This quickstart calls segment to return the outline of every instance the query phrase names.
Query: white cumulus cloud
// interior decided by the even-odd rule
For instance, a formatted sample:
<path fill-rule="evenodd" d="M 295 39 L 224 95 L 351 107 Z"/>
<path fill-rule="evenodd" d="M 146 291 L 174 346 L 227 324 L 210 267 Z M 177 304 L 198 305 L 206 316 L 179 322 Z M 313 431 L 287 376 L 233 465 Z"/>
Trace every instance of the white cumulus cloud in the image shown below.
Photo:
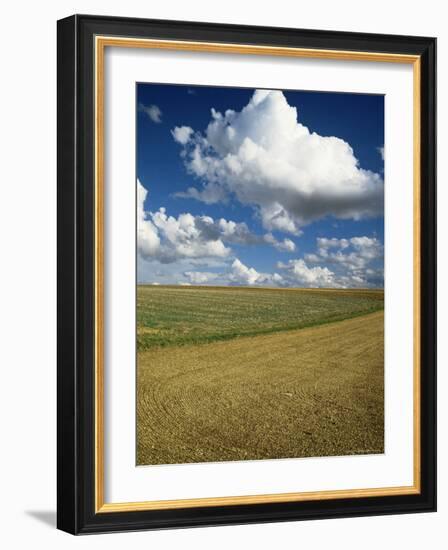
<path fill-rule="evenodd" d="M 175 127 L 171 132 L 175 140 L 176 141 L 181 144 L 184 145 L 188 142 L 190 138 L 193 133 L 193 129 L 190 127 L 186 126 L 182 126 L 180 127 Z"/>
<path fill-rule="evenodd" d="M 326 267 L 314 266 L 316 267 L 309 267 L 303 259 L 294 259 L 285 264 L 280 262 L 278 266 L 286 271 L 287 275 L 292 283 L 290 286 L 311 287 L 317 288 L 326 287 L 330 288 L 339 286 L 334 273 Z"/>
<path fill-rule="evenodd" d="M 183 213 L 176 217 L 168 215 L 164 207 L 155 212 L 146 212 L 144 204 L 149 191 L 137 179 L 137 242 L 139 255 L 145 259 L 156 259 L 163 263 L 171 263 L 183 258 L 193 259 L 208 258 L 226 258 L 230 256 L 232 251 L 228 244 L 250 245 L 263 244 L 274 246 L 278 251 L 291 252 L 295 251 L 295 243 L 289 239 L 277 240 L 272 234 L 258 235 L 251 232 L 246 223 L 229 220 L 222 218 L 215 220 L 207 215 L 195 216 L 189 213 Z"/>
<path fill-rule="evenodd" d="M 188 278 L 188 282 L 192 284 L 199 284 L 199 285 L 203 284 L 208 283 L 215 280 L 219 276 L 215 273 L 210 272 L 188 271 L 183 274 Z"/>
<path fill-rule="evenodd" d="M 167 215 L 165 208 L 161 208 L 156 212 L 147 213 L 144 208 L 144 202 L 148 192 L 137 180 L 137 245 L 139 253 L 142 257 L 148 259 L 153 258 L 165 263 L 173 262 L 180 258 L 227 257 L 230 253 L 230 249 L 224 245 L 223 241 L 219 238 L 211 239 L 204 238 L 197 224 L 197 218 L 188 213 L 180 214 L 177 218 Z"/>
<path fill-rule="evenodd" d="M 147 106 L 142 103 L 140 103 L 138 107 L 139 111 L 145 113 L 152 122 L 157 123 L 161 123 L 162 121 L 162 112 L 160 108 L 156 105 L 151 105 Z"/>
<path fill-rule="evenodd" d="M 235 259 L 231 267 L 231 272 L 228 276 L 231 283 L 241 285 L 262 285 L 279 284 L 282 280 L 281 276 L 276 273 L 273 274 L 261 273 L 251 267 L 249 267 L 242 263 L 239 259 Z"/>
<path fill-rule="evenodd" d="M 289 105 L 284 94 L 280 91 L 256 90 L 247 105 L 239 112 L 228 110 L 222 113 L 212 109 L 211 120 L 204 133 L 194 132 L 190 127 L 176 127 L 173 131 L 174 138 L 182 145 L 187 169 L 202 181 L 202 186 L 190 188 L 181 195 L 210 203 L 222 201 L 232 195 L 242 203 L 251 205 L 257 209 L 265 229 L 299 234 L 301 226 L 312 221 L 329 215 L 345 219 L 360 219 L 367 216 L 381 215 L 383 206 L 383 182 L 380 175 L 361 168 L 350 145 L 342 139 L 332 136 L 323 136 L 311 131 L 300 122 L 296 108 Z"/>
<path fill-rule="evenodd" d="M 151 215 L 153 223 L 164 237 L 168 245 L 171 245 L 177 257 L 197 258 L 202 257 L 224 257 L 229 255 L 230 249 L 226 247 L 221 239 L 204 239 L 197 225 L 197 219 L 189 213 L 180 214 L 177 218 L 167 215 L 165 208 L 161 208 Z"/>
<path fill-rule="evenodd" d="M 281 241 L 277 240 L 271 233 L 267 233 L 264 237 L 265 242 L 269 243 L 275 248 L 280 251 L 290 252 L 294 252 L 296 250 L 296 246 L 294 242 L 289 238 L 285 238 Z"/>
<path fill-rule="evenodd" d="M 160 240 L 157 229 L 150 219 L 148 217 L 144 209 L 144 203 L 147 196 L 148 192 L 141 184 L 139 180 L 137 180 L 137 245 L 139 253 L 145 257 L 156 255 L 160 249 Z"/>
<path fill-rule="evenodd" d="M 331 267 L 337 274 L 336 280 L 340 286 L 366 287 L 383 285 L 383 265 L 384 247 L 376 237 L 361 236 L 348 239 L 326 238 L 317 238 L 317 253 L 305 254 L 305 260 L 310 264 L 323 264 Z"/>

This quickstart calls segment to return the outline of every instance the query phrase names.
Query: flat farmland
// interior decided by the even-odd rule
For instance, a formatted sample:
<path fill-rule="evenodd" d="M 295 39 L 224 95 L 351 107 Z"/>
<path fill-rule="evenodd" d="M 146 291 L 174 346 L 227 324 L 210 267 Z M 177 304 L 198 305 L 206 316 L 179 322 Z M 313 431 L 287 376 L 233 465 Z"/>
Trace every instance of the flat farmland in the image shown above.
<path fill-rule="evenodd" d="M 237 287 L 187 287 L 140 285 L 137 292 L 137 348 L 141 351 L 155 347 L 188 344 L 199 344 L 222 340 L 228 340 L 244 336 L 252 336 L 313 326 L 354 317 L 383 309 L 383 290 L 319 290 L 297 289 L 272 289 Z"/>
<path fill-rule="evenodd" d="M 384 451 L 384 323 L 382 290 L 329 290 L 139 286 L 137 293 L 137 464 L 163 464 L 378 453 Z"/>

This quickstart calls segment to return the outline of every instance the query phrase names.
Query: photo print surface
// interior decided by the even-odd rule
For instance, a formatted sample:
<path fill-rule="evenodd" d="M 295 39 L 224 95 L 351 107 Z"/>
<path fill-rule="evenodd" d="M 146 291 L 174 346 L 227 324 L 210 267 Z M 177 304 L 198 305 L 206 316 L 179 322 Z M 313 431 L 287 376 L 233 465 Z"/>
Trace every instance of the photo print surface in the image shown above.
<path fill-rule="evenodd" d="M 136 88 L 137 330 L 137 465 L 150 465 L 376 454 L 384 453 L 384 97 L 380 95 L 138 83 Z"/>

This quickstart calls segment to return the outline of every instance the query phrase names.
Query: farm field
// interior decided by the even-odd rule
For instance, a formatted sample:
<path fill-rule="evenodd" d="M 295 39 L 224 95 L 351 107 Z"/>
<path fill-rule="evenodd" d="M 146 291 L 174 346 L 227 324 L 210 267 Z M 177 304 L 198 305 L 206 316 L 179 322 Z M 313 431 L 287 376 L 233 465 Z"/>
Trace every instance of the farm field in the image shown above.
<path fill-rule="evenodd" d="M 384 388 L 383 373 L 384 323 L 382 290 L 289 290 L 225 287 L 178 287 L 138 286 L 137 336 L 138 348 L 137 384 L 137 464 L 165 464 L 376 453 L 384 451 Z"/>
<path fill-rule="evenodd" d="M 168 346 L 186 344 L 198 344 L 222 340 L 227 340 L 242 336 L 252 336 L 307 327 L 354 317 L 383 309 L 383 290 L 339 290 L 254 288 L 240 287 L 192 287 L 139 285 L 137 293 L 137 342 L 138 352 L 158 346 Z"/>

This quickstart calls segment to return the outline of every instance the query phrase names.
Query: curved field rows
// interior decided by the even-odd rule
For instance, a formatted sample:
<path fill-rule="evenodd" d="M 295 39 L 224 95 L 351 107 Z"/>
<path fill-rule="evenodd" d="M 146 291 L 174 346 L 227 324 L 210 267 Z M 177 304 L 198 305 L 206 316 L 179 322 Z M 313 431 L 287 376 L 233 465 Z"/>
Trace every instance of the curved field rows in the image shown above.
<path fill-rule="evenodd" d="M 376 312 L 365 316 L 311 328 L 205 344 L 152 349 L 138 354 L 137 415 L 137 464 L 159 464 L 375 453 L 382 453 L 384 448 L 383 312 Z"/>

